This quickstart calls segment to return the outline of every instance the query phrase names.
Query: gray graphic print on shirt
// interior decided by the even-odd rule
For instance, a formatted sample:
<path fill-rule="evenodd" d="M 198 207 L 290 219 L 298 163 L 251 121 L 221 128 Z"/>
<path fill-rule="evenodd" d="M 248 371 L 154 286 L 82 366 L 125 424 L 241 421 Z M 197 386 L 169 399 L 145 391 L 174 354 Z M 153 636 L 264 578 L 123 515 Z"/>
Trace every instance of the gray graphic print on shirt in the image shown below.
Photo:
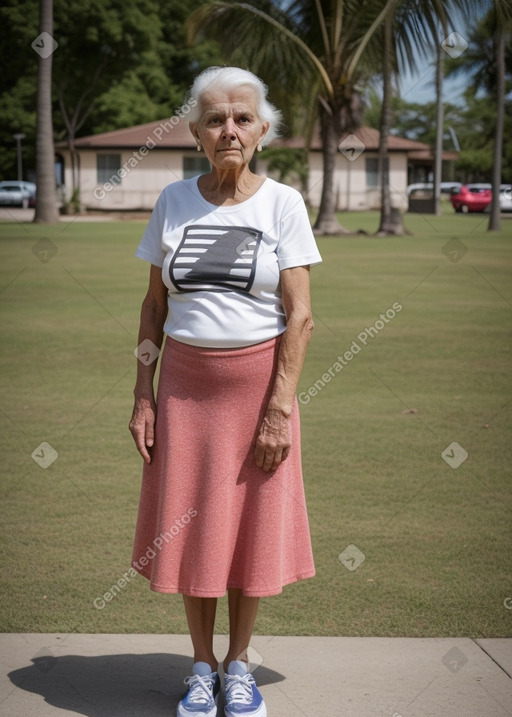
<path fill-rule="evenodd" d="M 262 231 L 253 228 L 234 226 L 193 225 L 185 227 L 182 239 L 169 265 L 169 275 L 172 283 L 178 291 L 197 291 L 201 290 L 220 291 L 232 290 L 249 293 L 254 280 L 258 251 L 262 237 Z"/>

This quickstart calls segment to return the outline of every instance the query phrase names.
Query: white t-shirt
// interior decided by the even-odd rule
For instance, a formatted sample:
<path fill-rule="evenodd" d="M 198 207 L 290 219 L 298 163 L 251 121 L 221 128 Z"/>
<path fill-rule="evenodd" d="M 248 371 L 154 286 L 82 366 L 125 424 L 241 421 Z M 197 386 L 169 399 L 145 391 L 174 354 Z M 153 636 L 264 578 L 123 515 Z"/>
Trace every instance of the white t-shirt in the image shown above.
<path fill-rule="evenodd" d="M 205 200 L 197 186 L 198 177 L 169 184 L 160 194 L 145 232 L 135 255 L 162 268 L 162 279 L 168 290 L 169 313 L 164 328 L 165 333 L 181 342 L 203 347 L 230 348 L 252 345 L 274 338 L 286 329 L 286 319 L 281 300 L 280 271 L 287 268 L 315 264 L 321 261 L 302 196 L 294 189 L 267 178 L 257 192 L 247 200 L 236 205 L 219 207 Z"/>

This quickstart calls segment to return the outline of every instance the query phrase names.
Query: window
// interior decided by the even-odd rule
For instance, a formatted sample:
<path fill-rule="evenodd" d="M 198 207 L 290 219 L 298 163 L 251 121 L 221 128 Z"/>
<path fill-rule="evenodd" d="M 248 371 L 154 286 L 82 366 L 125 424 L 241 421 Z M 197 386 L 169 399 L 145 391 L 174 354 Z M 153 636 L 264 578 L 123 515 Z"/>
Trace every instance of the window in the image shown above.
<path fill-rule="evenodd" d="M 209 162 L 206 157 L 202 156 L 183 157 L 183 178 L 188 179 L 204 173 L 209 173 L 211 168 Z"/>
<path fill-rule="evenodd" d="M 121 167 L 121 154 L 97 154 L 97 184 L 103 184 L 110 181 L 114 184 L 121 184 L 121 178 L 118 173 Z"/>
<path fill-rule="evenodd" d="M 367 188 L 376 188 L 378 185 L 378 158 L 366 158 L 365 162 L 366 170 L 366 184 Z"/>
<path fill-rule="evenodd" d="M 366 187 L 375 189 L 379 187 L 378 164 L 378 158 L 366 158 Z M 389 159 L 387 158 L 384 160 L 385 164 L 385 169 L 389 170 Z"/>

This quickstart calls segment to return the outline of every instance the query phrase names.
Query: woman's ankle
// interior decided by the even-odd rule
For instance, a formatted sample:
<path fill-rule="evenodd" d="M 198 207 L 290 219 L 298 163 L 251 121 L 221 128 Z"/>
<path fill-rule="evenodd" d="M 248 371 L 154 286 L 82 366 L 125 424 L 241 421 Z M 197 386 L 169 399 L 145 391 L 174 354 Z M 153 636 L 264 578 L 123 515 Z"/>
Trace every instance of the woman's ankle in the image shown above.
<path fill-rule="evenodd" d="M 228 654 L 224 660 L 223 665 L 224 672 L 226 675 L 228 670 L 229 664 L 233 661 L 239 661 L 244 663 L 248 673 L 250 670 L 250 663 L 248 657 L 247 652 L 236 655 L 232 655 Z"/>
<path fill-rule="evenodd" d="M 218 668 L 218 660 L 212 655 L 206 655 L 197 653 L 199 654 L 194 654 L 194 663 L 203 662 L 207 663 L 210 667 L 212 672 L 217 672 Z"/>

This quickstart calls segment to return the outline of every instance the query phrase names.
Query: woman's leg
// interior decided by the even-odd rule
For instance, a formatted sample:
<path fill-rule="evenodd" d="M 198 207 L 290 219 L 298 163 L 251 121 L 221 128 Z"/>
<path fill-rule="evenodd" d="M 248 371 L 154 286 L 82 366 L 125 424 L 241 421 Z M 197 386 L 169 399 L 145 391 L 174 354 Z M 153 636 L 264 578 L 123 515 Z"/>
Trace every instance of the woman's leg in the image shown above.
<path fill-rule="evenodd" d="M 194 649 L 194 663 L 201 661 L 208 663 L 211 667 L 212 671 L 217 671 L 218 663 L 213 651 L 213 637 L 217 603 L 217 598 L 203 598 L 183 595 L 184 604 L 191 638 Z"/>
<path fill-rule="evenodd" d="M 233 660 L 240 660 L 246 662 L 249 670 L 248 650 L 259 605 L 259 598 L 244 596 L 241 589 L 228 589 L 229 620 L 230 628 L 230 635 L 229 650 L 224 662 L 224 671 L 227 672 L 228 665 Z"/>

